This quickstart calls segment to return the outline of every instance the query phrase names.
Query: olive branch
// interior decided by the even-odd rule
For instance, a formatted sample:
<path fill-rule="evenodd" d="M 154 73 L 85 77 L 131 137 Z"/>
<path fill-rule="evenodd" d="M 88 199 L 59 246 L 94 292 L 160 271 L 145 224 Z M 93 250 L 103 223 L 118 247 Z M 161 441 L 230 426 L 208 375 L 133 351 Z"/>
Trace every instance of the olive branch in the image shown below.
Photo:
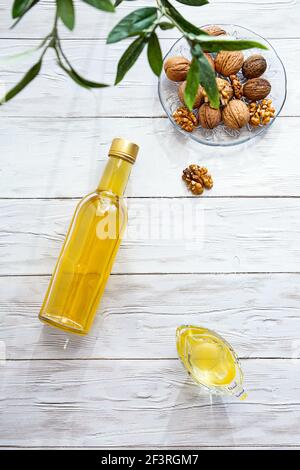
<path fill-rule="evenodd" d="M 240 50 L 252 48 L 266 49 L 265 46 L 255 41 L 247 40 L 237 40 L 224 37 L 214 37 L 209 35 L 203 30 L 186 20 L 168 0 L 156 0 L 156 6 L 138 8 L 125 17 L 112 29 L 107 38 L 107 43 L 112 44 L 133 37 L 133 41 L 125 51 L 118 62 L 115 85 L 121 81 L 140 56 L 146 46 L 149 65 L 156 76 L 160 76 L 163 64 L 163 58 L 157 31 L 177 28 L 189 44 L 192 57 L 192 61 L 187 77 L 187 84 L 185 90 L 185 101 L 189 109 L 192 109 L 199 84 L 204 87 L 211 106 L 215 108 L 219 108 L 219 94 L 215 74 L 203 52 L 217 52 L 221 50 Z M 89 80 L 78 73 L 71 64 L 63 49 L 58 31 L 58 22 L 60 21 L 70 30 L 74 30 L 76 13 L 73 0 L 56 0 L 53 6 L 55 12 L 52 30 L 43 40 L 38 47 L 42 52 L 37 63 L 32 66 L 18 83 L 10 90 L 6 94 L 1 101 L 2 104 L 12 99 L 34 80 L 41 70 L 44 57 L 49 48 L 54 49 L 58 65 L 69 77 L 79 85 L 88 89 L 105 87 L 109 85 Z M 12 16 L 15 21 L 12 27 L 16 26 L 23 16 L 40 3 L 39 0 L 14 0 L 12 8 Z M 99 10 L 113 13 L 123 0 L 98 0 L 80 0 Z M 207 4 L 209 0 L 176 0 L 177 2 L 191 6 L 197 7 Z"/>

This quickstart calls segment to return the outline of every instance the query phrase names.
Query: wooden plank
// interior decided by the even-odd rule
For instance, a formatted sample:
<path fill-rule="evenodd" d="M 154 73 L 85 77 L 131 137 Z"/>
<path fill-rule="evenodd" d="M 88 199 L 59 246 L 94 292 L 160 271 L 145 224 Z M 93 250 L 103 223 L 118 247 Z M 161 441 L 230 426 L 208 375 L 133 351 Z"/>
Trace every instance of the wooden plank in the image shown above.
<path fill-rule="evenodd" d="M 175 2 L 176 8 L 188 19 L 196 24 L 201 25 L 212 23 L 240 24 L 253 30 L 265 37 L 299 37 L 299 31 L 295 18 L 299 17 L 300 11 L 299 3 L 292 0 L 284 0 L 280 2 L 273 0 L 256 0 L 255 2 L 234 0 L 227 2 L 223 0 L 215 0 L 208 5 L 198 8 L 188 7 Z M 133 5 L 129 2 L 122 3 L 114 14 L 99 12 L 77 0 L 76 2 L 77 22 L 75 30 L 71 33 L 64 27 L 60 27 L 60 34 L 64 37 L 73 37 L 82 39 L 93 38 L 105 38 L 114 25 L 122 18 L 137 8 L 150 5 L 148 0 L 135 1 Z M 21 22 L 14 28 L 10 29 L 12 23 L 10 11 L 10 5 L 0 6 L 0 38 L 40 38 L 49 33 L 53 20 L 53 1 L 42 0 L 39 5 L 23 18 Z M 178 37 L 178 33 L 175 29 L 159 35 L 170 37 Z"/>
<path fill-rule="evenodd" d="M 96 187 L 107 159 L 107 154 L 111 140 L 117 135 L 136 141 L 140 146 L 140 154 L 133 170 L 127 190 L 127 195 L 138 197 L 185 196 L 190 195 L 181 178 L 182 171 L 189 163 L 196 163 L 207 166 L 213 175 L 215 184 L 212 190 L 205 193 L 204 197 L 227 196 L 300 196 L 300 163 L 298 153 L 298 131 L 300 124 L 300 118 L 279 118 L 268 132 L 261 138 L 253 140 L 253 144 L 245 144 L 236 148 L 220 148 L 204 147 L 181 136 L 166 119 L 61 119 L 43 119 L 12 118 L 0 120 L 1 147 L 0 194 L 1 198 L 36 197 L 80 197 Z M 12 132 L 14 137 L 14 146 L 11 139 Z"/>
<path fill-rule="evenodd" d="M 112 87 L 94 91 L 83 89 L 73 82 L 59 69 L 54 52 L 50 49 L 44 59 L 41 73 L 21 94 L 1 108 L 1 117 L 15 116 L 76 117 L 84 117 L 107 116 L 121 117 L 166 116 L 159 101 L 157 91 L 157 79 L 151 71 L 144 53 L 118 87 Z M 114 83 L 118 60 L 130 42 L 126 41 L 108 46 L 104 40 L 95 41 L 89 40 L 71 40 L 64 43 L 64 48 L 74 67 L 88 78 L 110 84 Z M 278 40 L 273 39 L 272 43 L 285 64 L 289 80 L 289 94 L 282 112 L 284 116 L 299 116 L 299 108 L 297 104 L 300 99 L 300 92 L 298 84 L 298 78 L 300 74 L 300 66 L 298 58 L 300 53 L 300 39 Z M 37 40 L 3 40 L 0 47 L 1 67 L 1 82 L 8 90 L 17 82 L 37 59 L 40 54 L 35 52 L 21 59 L 8 61 L 4 58 L 21 52 L 38 44 Z M 168 51 L 174 40 L 167 39 L 162 41 L 163 52 Z M 115 126 L 113 120 L 110 125 Z"/>
<path fill-rule="evenodd" d="M 212 199 L 184 198 L 180 199 L 133 199 L 128 201 L 129 213 L 129 223 L 127 232 L 117 257 L 114 269 L 114 273 L 151 273 L 164 272 L 171 273 L 198 272 L 202 273 L 219 272 L 298 272 L 300 260 L 299 241 L 300 234 L 299 199 Z M 76 205 L 76 200 L 1 200 L 0 209 L 5 224 L 1 230 L 0 257 L 1 261 L 0 274 L 47 274 L 51 273 L 58 255 L 71 217 Z"/>
<path fill-rule="evenodd" d="M 0 316 L 2 320 L 0 339 L 0 365 L 2 372 L 0 395 L 0 446 L 107 446 L 242 447 L 300 447 L 299 430 L 299 324 L 298 306 L 299 296 L 299 199 L 198 199 L 158 200 L 131 199 L 129 234 L 123 244 L 91 335 L 85 338 L 72 337 L 41 325 L 36 317 L 76 200 L 0 200 L 0 211 L 4 224 L 0 231 Z M 183 196 L 187 194 L 180 178 L 181 169 L 191 162 L 207 163 L 218 185 L 206 196 L 299 196 L 296 131 L 299 126 L 299 117 L 298 64 L 300 41 L 296 18 L 300 5 L 291 0 L 276 3 L 272 0 L 240 3 L 236 0 L 227 3 L 217 0 L 211 5 L 198 9 L 175 5 L 195 22 L 195 14 L 202 22 L 240 22 L 267 37 L 276 38 L 271 41 L 287 65 L 290 91 L 283 115 L 265 137 L 252 145 L 217 151 L 192 144 L 179 137 L 167 121 L 156 97 L 156 81 L 143 58 L 119 88 L 91 94 L 76 87 L 55 68 L 53 56 L 46 58 L 41 77 L 15 100 L 1 108 L 1 143 L 0 198 L 77 197 L 94 187 L 103 168 L 107 148 L 112 137 L 121 130 L 124 136 L 141 142 L 143 150 L 127 191 L 129 196 Z M 190 383 L 176 358 L 174 333 L 177 324 L 200 322 L 215 329 L 229 339 L 242 357 L 265 358 L 242 361 L 250 396 L 246 404 L 216 398 L 211 408 L 209 398 Z M 78 27 L 72 35 L 62 28 L 65 48 L 77 69 L 95 79 L 113 83 L 117 61 L 127 43 L 107 47 L 104 39 L 112 26 L 125 14 L 149 2 L 123 3 L 115 15 L 102 14 L 78 1 Z M 7 6 L 0 6 L 0 38 L 10 38 L 1 42 L 0 57 L 1 83 L 8 87 L 17 82 L 35 58 L 34 54 L 23 60 L 8 62 L 3 57 L 34 46 L 51 27 L 52 1 L 43 1 L 14 30 L 7 29 L 11 22 Z M 173 225 L 164 218 L 170 209 L 181 227 L 197 228 L 198 240 L 161 238 L 161 228 Z M 168 49 L 178 32 L 162 32 L 164 52 Z M 175 273 L 194 272 L 212 274 L 148 275 L 159 271 Z M 173 148 L 179 152 L 171 160 L 164 155 Z M 276 274 L 254 274 L 274 270 Z M 279 274 L 290 270 L 295 274 Z M 272 23 L 265 21 L 272 15 Z M 277 357 L 293 359 L 273 360 Z"/>
<path fill-rule="evenodd" d="M 242 403 L 231 399 L 214 398 L 211 407 L 209 396 L 191 383 L 179 361 L 170 360 L 152 361 L 15 361 L 6 363 L 2 370 L 0 438 L 0 445 L 105 446 L 117 447 L 136 446 L 182 446 L 199 447 L 203 446 L 300 445 L 299 423 L 300 417 L 299 397 L 300 389 L 299 361 L 277 360 L 257 360 L 243 361 L 246 387 L 249 393 L 248 401 Z"/>
<path fill-rule="evenodd" d="M 299 326 L 300 275 L 283 274 L 269 275 L 139 275 L 125 276 L 113 275 L 109 280 L 94 326 L 88 336 L 80 337 L 69 335 L 41 324 L 37 317 L 49 279 L 48 277 L 0 277 L 0 304 L 2 360 L 28 359 L 125 358 L 176 358 L 175 337 L 176 328 L 182 324 L 202 325 L 218 331 L 230 342 L 241 357 L 290 358 L 300 358 Z"/>
<path fill-rule="evenodd" d="M 295 445 L 281 446 L 280 444 L 276 446 L 269 445 L 269 446 L 254 445 L 250 446 L 238 446 L 234 445 L 230 446 L 204 446 L 198 447 L 201 451 L 208 450 L 276 450 L 299 450 L 300 447 Z M 0 446 L 1 450 L 49 450 L 55 449 L 64 450 L 106 450 L 109 448 L 106 446 L 95 446 L 97 447 L 90 446 L 86 447 L 74 446 L 37 446 L 22 446 L 13 445 L 9 446 Z M 159 444 L 154 446 L 134 446 L 134 449 L 143 450 L 167 450 L 172 449 L 176 450 L 179 448 L 176 446 L 164 446 Z M 180 449 L 185 450 L 192 450 L 196 448 L 195 446 L 180 446 Z M 128 446 L 124 447 L 120 446 L 116 446 L 118 450 L 130 450 L 133 446 Z"/>

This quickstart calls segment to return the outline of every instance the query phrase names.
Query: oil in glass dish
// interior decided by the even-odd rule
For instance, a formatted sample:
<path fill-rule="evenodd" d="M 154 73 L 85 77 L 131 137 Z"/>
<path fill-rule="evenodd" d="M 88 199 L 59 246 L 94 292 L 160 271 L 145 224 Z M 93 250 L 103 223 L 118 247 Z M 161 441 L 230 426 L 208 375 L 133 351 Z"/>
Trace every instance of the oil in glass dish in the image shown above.
<path fill-rule="evenodd" d="M 180 359 L 187 370 L 197 384 L 206 388 L 212 393 L 227 395 L 233 395 L 242 400 L 246 399 L 247 395 L 243 387 L 243 374 L 237 356 L 229 343 L 220 336 L 211 330 L 201 327 L 184 325 L 177 328 L 177 348 Z"/>

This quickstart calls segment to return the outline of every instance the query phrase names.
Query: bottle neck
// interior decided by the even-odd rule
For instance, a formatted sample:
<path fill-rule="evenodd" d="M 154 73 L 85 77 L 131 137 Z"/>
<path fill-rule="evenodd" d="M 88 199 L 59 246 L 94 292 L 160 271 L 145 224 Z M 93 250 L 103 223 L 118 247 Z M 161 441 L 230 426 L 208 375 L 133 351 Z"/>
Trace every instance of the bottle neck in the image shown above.
<path fill-rule="evenodd" d="M 99 191 L 108 191 L 113 193 L 118 196 L 122 196 L 124 194 L 131 171 L 132 167 L 132 164 L 125 160 L 121 158 L 115 157 L 109 157 L 108 161 L 106 165 L 98 186 L 97 189 Z"/>

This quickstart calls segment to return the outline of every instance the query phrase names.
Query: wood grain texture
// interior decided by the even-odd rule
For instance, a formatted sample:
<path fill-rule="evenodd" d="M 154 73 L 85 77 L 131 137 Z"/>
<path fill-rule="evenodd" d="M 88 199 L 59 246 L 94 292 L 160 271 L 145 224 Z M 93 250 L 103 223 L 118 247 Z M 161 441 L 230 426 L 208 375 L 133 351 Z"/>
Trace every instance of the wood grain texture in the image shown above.
<path fill-rule="evenodd" d="M 53 51 L 49 50 L 43 61 L 42 71 L 36 79 L 17 97 L 1 108 L 1 117 L 15 116 L 80 117 L 111 116 L 115 117 L 166 116 L 159 101 L 157 91 L 157 79 L 151 71 L 144 53 L 134 66 L 129 72 L 119 86 L 93 91 L 81 88 L 75 83 L 59 68 Z M 70 40 L 64 42 L 63 46 L 74 67 L 88 78 L 110 84 L 114 83 L 117 65 L 119 59 L 129 43 L 127 40 L 111 45 L 107 45 L 104 40 L 95 41 L 89 40 Z M 300 51 L 300 39 L 290 39 L 284 40 L 273 39 L 272 44 L 282 59 L 286 68 L 289 79 L 288 84 L 289 91 L 286 103 L 282 112 L 282 116 L 299 116 L 299 108 L 300 92 L 298 84 L 298 78 L 300 74 L 300 64 L 298 59 Z M 1 65 L 1 82 L 9 89 L 20 80 L 24 73 L 38 58 L 41 52 L 35 52 L 21 59 L 8 60 L 4 58 L 36 46 L 40 43 L 35 40 L 2 40 L 0 48 Z M 163 52 L 167 52 L 173 43 L 174 39 L 164 39 L 162 43 Z"/>
<path fill-rule="evenodd" d="M 181 172 L 189 163 L 196 163 L 207 166 L 212 174 L 215 182 L 213 190 L 205 192 L 204 197 L 227 196 L 300 196 L 300 162 L 298 154 L 298 131 L 300 124 L 300 118 L 279 118 L 263 137 L 234 148 L 220 148 L 202 147 L 179 134 L 166 119 L 92 119 L 37 119 L 12 118 L 0 120 L 1 146 L 0 163 L 0 198 L 45 197 L 80 197 L 92 190 L 97 184 L 107 159 L 107 153 L 111 140 L 119 133 L 124 137 L 137 142 L 140 146 L 140 152 L 127 188 L 126 195 L 137 197 L 185 196 L 190 195 L 181 179 Z M 11 145 L 12 131 L 14 136 L 14 145 Z"/>
<path fill-rule="evenodd" d="M 291 444 L 292 445 L 280 445 L 276 446 L 270 445 L 266 446 L 254 445 L 247 446 L 241 446 L 237 445 L 231 446 L 217 446 L 219 445 L 211 446 L 203 446 L 199 447 L 191 446 L 180 446 L 180 449 L 185 450 L 192 450 L 196 448 L 202 451 L 207 450 L 232 450 L 233 448 L 237 450 L 299 450 L 300 448 L 299 446 Z M 25 449 L 32 450 L 51 450 L 55 449 L 64 450 L 98 450 L 98 451 L 110 449 L 115 449 L 115 447 L 101 446 L 86 446 L 82 447 L 69 445 L 71 446 L 32 446 L 28 445 L 26 446 L 10 445 L 12 446 L 0 446 L 0 450 L 21 450 Z M 172 446 L 168 445 L 166 446 L 157 444 L 159 445 L 151 446 L 117 446 L 117 450 L 129 450 L 133 449 L 142 450 L 174 450 L 178 449 L 178 446 Z"/>
<path fill-rule="evenodd" d="M 245 373 L 245 384 L 250 396 L 246 402 L 240 403 L 233 399 L 214 398 L 212 407 L 208 396 L 190 382 L 179 361 L 175 360 L 147 361 L 34 361 L 8 362 L 2 367 L 0 439 L 1 445 L 104 446 L 176 446 L 180 448 L 184 446 L 198 447 L 216 445 L 235 446 L 262 445 L 300 445 L 299 423 L 300 419 L 299 397 L 300 389 L 299 361 L 265 360 L 261 359 L 242 362 Z"/>
<path fill-rule="evenodd" d="M 176 328 L 182 324 L 202 325 L 212 328 L 229 340 L 241 357 L 290 358 L 300 358 L 300 340 L 299 336 L 300 322 L 299 311 L 300 289 L 300 275 L 280 274 L 254 275 L 142 275 L 122 276 L 114 275 L 110 278 L 93 327 L 89 335 L 85 337 L 77 337 L 43 325 L 38 321 L 37 317 L 50 277 L 0 277 L 0 318 L 2 318 L 0 329 L 0 341 L 3 347 L 2 359 L 37 359 L 142 358 L 147 359 L 176 358 L 175 337 Z"/>
<path fill-rule="evenodd" d="M 234 0 L 229 1 L 219 0 L 214 1 L 200 8 L 193 8 L 175 2 L 176 8 L 189 20 L 200 25 L 212 23 L 227 23 L 238 24 L 249 28 L 266 37 L 281 38 L 299 37 L 299 29 L 295 20 L 300 15 L 300 8 L 298 0 L 284 0 L 279 2 L 274 0 L 256 0 L 255 2 Z M 74 37 L 84 39 L 91 38 L 95 39 L 106 38 L 108 33 L 119 20 L 137 8 L 155 4 L 154 0 L 138 0 L 133 3 L 123 2 L 114 14 L 100 12 L 78 0 L 75 1 L 77 17 L 75 30 L 71 33 L 63 26 L 59 29 L 61 36 L 67 38 Z M 50 30 L 54 17 L 53 6 L 54 0 L 41 0 L 39 6 L 34 8 L 14 29 L 10 29 L 12 22 L 9 7 L 0 5 L 0 38 L 43 38 Z M 160 32 L 160 36 L 173 37 L 178 37 L 179 33 L 175 29 L 164 33 Z"/>
<path fill-rule="evenodd" d="M 212 199 L 132 199 L 128 201 L 129 217 L 128 231 L 121 246 L 113 269 L 113 273 L 181 273 L 198 272 L 202 273 L 217 272 L 298 272 L 300 260 L 299 242 L 300 236 L 300 221 L 299 217 L 300 199 Z M 9 201 L 1 200 L 0 209 L 5 224 L 1 228 L 0 260 L 0 274 L 50 274 L 53 268 L 63 242 L 68 225 L 76 205 L 76 200 L 19 200 Z"/>
<path fill-rule="evenodd" d="M 0 205 L 0 414 L 0 447 L 164 448 L 296 448 L 300 447 L 299 423 L 300 355 L 299 321 L 299 220 L 300 188 L 298 155 L 300 48 L 299 24 L 300 4 L 297 0 L 216 1 L 198 9 L 176 4 L 176 8 L 197 24 L 229 22 L 245 26 L 270 39 L 287 68 L 289 93 L 282 115 L 263 138 L 234 149 L 212 149 L 191 143 L 177 134 L 165 117 L 156 94 L 157 82 L 143 56 L 119 87 L 95 92 L 82 91 L 59 71 L 51 52 L 45 59 L 40 77 L 14 100 L 1 108 L 0 195 Z M 130 216 L 129 233 L 122 246 L 90 336 L 80 339 L 40 325 L 37 314 L 78 197 L 95 187 L 103 168 L 109 143 L 120 131 L 124 137 L 140 142 L 142 150 L 128 187 Z M 210 405 L 209 397 L 191 383 L 176 357 L 174 333 L 177 326 L 183 323 L 203 324 L 223 334 L 234 346 L 241 357 L 249 395 L 247 403 L 217 399 Z M 126 42 L 109 46 L 105 44 L 106 35 L 117 21 L 135 8 L 151 3 L 150 1 L 123 2 L 115 14 L 104 14 L 77 0 L 77 27 L 72 35 L 62 26 L 63 46 L 75 67 L 92 79 L 113 83 L 118 60 L 126 46 Z M 53 0 L 42 0 L 14 29 L 10 29 L 10 5 L 0 6 L 0 89 L 15 84 L 36 59 L 36 53 L 8 61 L 7 56 L 35 47 L 52 26 Z M 191 162 L 206 164 L 214 176 L 215 188 L 202 199 L 185 198 L 186 190 L 180 179 L 180 171 Z M 196 228 L 197 242 L 180 237 L 174 241 L 164 229 L 172 227 L 177 213 L 179 225 Z M 174 30 L 161 33 L 163 50 L 167 51 L 179 34 Z"/>

